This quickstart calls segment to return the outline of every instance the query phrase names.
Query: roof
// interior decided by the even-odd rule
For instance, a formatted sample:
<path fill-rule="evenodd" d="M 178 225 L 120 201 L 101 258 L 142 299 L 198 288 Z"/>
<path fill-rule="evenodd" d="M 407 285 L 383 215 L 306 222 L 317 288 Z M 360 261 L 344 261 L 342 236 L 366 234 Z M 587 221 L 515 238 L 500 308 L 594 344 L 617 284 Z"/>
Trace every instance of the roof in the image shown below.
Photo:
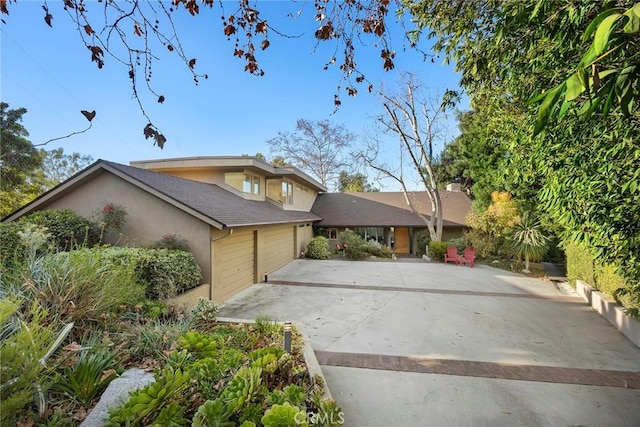
<path fill-rule="evenodd" d="M 311 211 L 323 219 L 316 225 L 327 227 L 356 226 L 384 227 L 389 226 L 425 227 L 425 223 L 411 211 L 405 200 L 402 192 L 364 192 L 362 193 L 326 193 L 318 195 Z M 465 218 L 471 207 L 471 201 L 464 193 L 443 191 L 440 193 L 443 207 L 444 227 L 466 226 Z M 421 213 L 429 217 L 431 213 L 429 200 L 426 192 L 416 192 L 409 195 L 416 198 L 416 204 Z"/>
<path fill-rule="evenodd" d="M 130 162 L 131 166 L 149 170 L 160 171 L 199 169 L 233 170 L 246 169 L 256 171 L 268 178 L 279 178 L 284 177 L 295 178 L 316 191 L 326 191 L 327 189 L 318 181 L 299 169 L 293 166 L 274 166 L 255 157 L 249 156 L 197 156 L 195 157 L 189 157 L 162 159 L 134 161 Z"/>
<path fill-rule="evenodd" d="M 50 200 L 61 197 L 97 174 L 106 171 L 113 174 L 185 211 L 217 228 L 316 221 L 321 218 L 309 212 L 284 210 L 268 202 L 247 200 L 216 185 L 199 182 L 103 160 L 99 160 L 85 169 L 5 218 L 10 221 L 35 210 L 42 209 Z"/>

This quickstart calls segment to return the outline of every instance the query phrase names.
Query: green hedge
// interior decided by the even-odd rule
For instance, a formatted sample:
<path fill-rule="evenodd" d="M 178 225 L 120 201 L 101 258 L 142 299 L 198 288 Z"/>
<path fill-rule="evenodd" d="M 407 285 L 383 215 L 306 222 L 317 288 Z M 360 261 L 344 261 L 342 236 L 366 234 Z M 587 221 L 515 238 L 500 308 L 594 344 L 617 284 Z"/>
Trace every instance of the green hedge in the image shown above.
<path fill-rule="evenodd" d="M 122 248 L 113 247 L 89 249 L 93 251 L 100 251 L 106 262 L 120 265 L 134 263 L 134 270 L 138 278 L 146 287 L 146 297 L 150 299 L 162 300 L 173 297 L 194 288 L 199 285 L 202 277 L 200 268 L 191 253 L 179 250 L 134 248 Z"/>
<path fill-rule="evenodd" d="M 15 222 L 9 223 L 0 223 L 0 258 L 1 274 L 5 274 L 7 269 L 8 269 L 21 264 L 24 259 L 25 253 L 21 246 L 20 238 L 18 234 L 23 228 L 22 224 Z"/>
<path fill-rule="evenodd" d="M 63 210 L 45 210 L 35 212 L 20 219 L 18 223 L 28 223 L 47 228 L 47 232 L 51 235 L 51 239 L 59 251 L 65 251 L 74 249 L 80 246 L 85 246 L 89 247 L 93 246 L 99 242 L 100 234 L 99 229 L 95 223 L 77 214 L 72 209 L 65 209 Z"/>
<path fill-rule="evenodd" d="M 594 257 L 586 246 L 572 243 L 566 245 L 565 250 L 567 262 L 567 277 L 574 288 L 577 280 L 582 280 L 600 291 L 612 299 L 617 301 L 637 317 L 638 310 L 640 309 L 640 296 L 627 280 L 617 273 L 615 266 L 602 264 Z"/>

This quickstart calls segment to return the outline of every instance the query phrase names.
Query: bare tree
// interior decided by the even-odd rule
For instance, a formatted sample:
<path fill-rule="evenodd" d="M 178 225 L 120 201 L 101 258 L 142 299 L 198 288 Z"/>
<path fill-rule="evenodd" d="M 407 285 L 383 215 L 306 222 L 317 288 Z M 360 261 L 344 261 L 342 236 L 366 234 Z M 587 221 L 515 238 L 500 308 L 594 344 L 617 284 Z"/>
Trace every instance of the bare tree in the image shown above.
<path fill-rule="evenodd" d="M 408 73 L 403 83 L 404 89 L 398 96 L 384 92 L 380 94 L 385 113 L 378 116 L 378 122 L 383 132 L 399 137 L 400 153 L 397 164 L 393 165 L 385 162 L 380 158 L 381 142 L 377 135 L 369 138 L 366 147 L 357 154 L 365 164 L 385 177 L 390 178 L 398 183 L 411 210 L 425 222 L 432 240 L 441 241 L 442 237 L 443 219 L 442 205 L 434 171 L 434 144 L 442 138 L 442 122 L 446 117 L 446 113 L 453 108 L 460 95 L 454 91 L 447 91 L 438 101 L 432 97 L 426 98 L 420 93 L 420 84 L 413 75 Z M 416 204 L 415 196 L 407 187 L 407 177 L 405 171 L 405 162 L 410 164 L 411 173 L 417 174 L 426 191 L 431 204 L 431 215 L 427 216 L 420 212 Z"/>
<path fill-rule="evenodd" d="M 342 125 L 333 125 L 327 120 L 313 121 L 298 118 L 295 132 L 279 132 L 277 136 L 267 141 L 271 154 L 282 158 L 288 163 L 314 176 L 326 187 L 334 184 L 341 170 L 350 168 L 352 162 L 350 156 L 345 151 L 356 140 L 356 135 L 350 132 Z"/>

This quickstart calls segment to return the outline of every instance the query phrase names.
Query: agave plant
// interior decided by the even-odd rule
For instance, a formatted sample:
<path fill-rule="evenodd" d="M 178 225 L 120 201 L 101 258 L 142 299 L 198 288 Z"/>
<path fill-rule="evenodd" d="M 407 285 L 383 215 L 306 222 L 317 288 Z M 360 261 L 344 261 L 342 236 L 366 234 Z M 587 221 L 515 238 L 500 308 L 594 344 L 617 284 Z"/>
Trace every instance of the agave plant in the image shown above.
<path fill-rule="evenodd" d="M 529 212 L 525 212 L 522 216 L 520 222 L 514 226 L 514 230 L 512 236 L 512 247 L 516 256 L 525 258 L 525 271 L 529 272 L 529 262 L 539 260 L 547 251 L 550 238 L 542 232 L 540 221 L 530 216 Z"/>

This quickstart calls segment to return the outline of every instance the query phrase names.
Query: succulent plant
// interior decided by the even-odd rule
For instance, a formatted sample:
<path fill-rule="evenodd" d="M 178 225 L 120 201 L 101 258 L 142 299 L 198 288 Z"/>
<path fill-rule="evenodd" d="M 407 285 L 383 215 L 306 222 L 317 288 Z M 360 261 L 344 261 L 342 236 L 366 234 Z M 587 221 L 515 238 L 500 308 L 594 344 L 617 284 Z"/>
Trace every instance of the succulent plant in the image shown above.
<path fill-rule="evenodd" d="M 293 406 L 286 402 L 282 405 L 274 405 L 266 411 L 261 420 L 265 427 L 308 427 L 308 424 L 306 420 L 306 413 L 300 410 L 297 406 Z"/>
<path fill-rule="evenodd" d="M 220 396 L 222 400 L 234 413 L 239 411 L 255 397 L 259 393 L 260 389 L 262 372 L 261 368 L 243 366 L 236 374 L 223 390 Z"/>
<path fill-rule="evenodd" d="M 192 421 L 192 427 L 234 427 L 235 423 L 229 419 L 231 418 L 232 412 L 228 405 L 224 403 L 222 399 L 219 398 L 214 400 L 209 400 L 199 407 Z"/>
<path fill-rule="evenodd" d="M 179 338 L 179 343 L 181 348 L 185 349 L 199 359 L 210 357 L 214 357 L 219 351 L 219 345 L 213 337 L 199 332 L 189 331 Z"/>

